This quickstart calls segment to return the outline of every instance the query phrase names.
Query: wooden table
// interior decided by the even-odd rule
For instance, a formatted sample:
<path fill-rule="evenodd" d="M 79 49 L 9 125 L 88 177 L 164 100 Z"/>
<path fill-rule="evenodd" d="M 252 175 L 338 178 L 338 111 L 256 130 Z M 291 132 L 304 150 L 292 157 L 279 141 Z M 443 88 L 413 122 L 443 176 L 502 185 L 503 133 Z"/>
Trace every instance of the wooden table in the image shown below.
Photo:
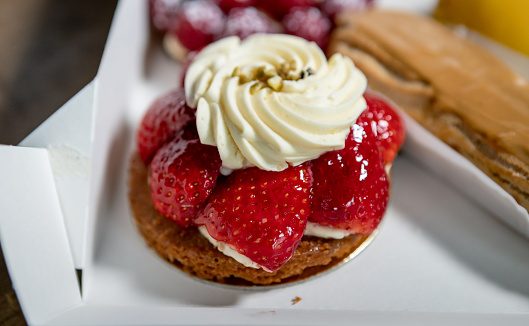
<path fill-rule="evenodd" d="M 16 145 L 20 141 L 95 77 L 111 23 L 117 0 L 78 0 L 74 1 L 62 0 L 0 0 L 0 144 Z M 0 251 L 0 325 L 22 325 L 26 324 L 10 280 L 2 253 Z"/>

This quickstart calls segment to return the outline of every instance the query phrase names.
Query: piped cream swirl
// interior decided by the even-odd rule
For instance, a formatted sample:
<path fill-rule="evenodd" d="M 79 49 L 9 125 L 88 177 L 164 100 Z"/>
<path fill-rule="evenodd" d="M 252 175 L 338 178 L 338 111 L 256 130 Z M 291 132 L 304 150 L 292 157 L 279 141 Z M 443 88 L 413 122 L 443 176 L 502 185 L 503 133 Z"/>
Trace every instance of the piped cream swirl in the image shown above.
<path fill-rule="evenodd" d="M 351 126 L 366 106 L 363 96 L 367 83 L 364 75 L 356 68 L 351 60 L 336 53 L 328 60 L 316 44 L 295 36 L 275 34 L 255 34 L 242 41 L 236 37 L 225 38 L 206 47 L 197 56 L 188 69 L 185 80 L 185 91 L 188 105 L 197 109 L 197 126 L 201 143 L 217 146 L 225 169 L 237 169 L 254 166 L 267 170 L 278 171 L 285 169 L 289 165 L 296 165 L 318 157 L 325 152 L 343 148 Z M 242 83 L 239 76 L 250 75 L 258 69 L 276 69 L 286 63 L 294 67 L 291 74 L 304 77 L 296 80 L 282 80 L 282 87 L 276 91 L 268 86 L 254 92 L 257 79 Z M 236 68 L 242 75 L 235 75 Z"/>

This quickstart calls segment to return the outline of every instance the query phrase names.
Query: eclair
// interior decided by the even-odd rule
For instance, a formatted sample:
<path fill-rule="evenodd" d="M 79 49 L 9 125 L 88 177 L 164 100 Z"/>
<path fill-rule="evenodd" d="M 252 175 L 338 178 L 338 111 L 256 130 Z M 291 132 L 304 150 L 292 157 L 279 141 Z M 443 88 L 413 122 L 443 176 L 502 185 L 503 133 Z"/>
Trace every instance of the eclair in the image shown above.
<path fill-rule="evenodd" d="M 520 205 L 529 211 L 529 84 L 495 56 L 433 19 L 408 13 L 376 10 L 357 13 L 345 13 L 336 18 L 337 27 L 332 34 L 327 54 L 341 53 L 351 58 L 367 77 L 369 87 L 384 94 L 428 130 L 469 160 L 511 195 Z"/>

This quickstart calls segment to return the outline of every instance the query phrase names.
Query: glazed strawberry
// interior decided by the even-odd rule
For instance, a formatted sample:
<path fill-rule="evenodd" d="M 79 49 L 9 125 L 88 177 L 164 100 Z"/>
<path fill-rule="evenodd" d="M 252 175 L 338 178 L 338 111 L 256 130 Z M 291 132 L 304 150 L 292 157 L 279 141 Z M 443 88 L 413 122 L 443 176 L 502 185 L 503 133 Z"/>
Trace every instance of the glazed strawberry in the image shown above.
<path fill-rule="evenodd" d="M 312 6 L 316 4 L 317 0 L 259 0 L 259 6 L 261 7 L 271 14 L 278 18 L 281 18 L 288 13 L 292 8 L 297 7 L 307 7 Z"/>
<path fill-rule="evenodd" d="M 311 162 L 314 180 L 312 208 L 313 212 L 308 221 L 322 225 L 342 229 L 357 234 L 369 234 L 377 227 L 385 211 L 388 200 L 389 187 L 388 180 L 381 159 L 378 142 L 369 128 L 365 129 L 355 123 L 346 140 L 344 149 L 326 153 Z"/>
<path fill-rule="evenodd" d="M 225 16 L 222 10 L 211 0 L 186 1 L 182 6 L 179 14 L 177 23 L 173 31 L 183 46 L 191 51 L 197 50 L 209 44 L 214 40 L 214 36 L 219 34 L 223 31 L 225 22 Z"/>
<path fill-rule="evenodd" d="M 155 208 L 165 217 L 175 221 L 182 226 L 194 225 L 194 220 L 199 210 L 206 201 L 215 187 L 221 164 L 221 160 L 216 147 L 201 144 L 196 133 L 181 130 L 175 138 L 163 146 L 155 155 L 151 163 L 150 183 L 151 187 L 151 195 Z M 196 137 L 189 137 L 192 133 Z"/>
<path fill-rule="evenodd" d="M 326 0 L 322 2 L 321 7 L 322 12 L 329 17 L 334 17 L 338 13 L 345 11 L 351 10 L 356 11 L 360 10 L 364 10 L 372 5 L 373 0 Z"/>
<path fill-rule="evenodd" d="M 330 33 L 332 25 L 330 20 L 321 13 L 320 10 L 314 7 L 303 7 L 301 8 L 293 8 L 283 19 L 283 23 L 286 33 L 298 36 L 306 39 L 310 41 L 314 41 L 320 48 L 325 49 L 328 42 L 329 33 Z"/>
<path fill-rule="evenodd" d="M 258 2 L 258 0 L 216 0 L 217 5 L 225 12 L 228 13 L 231 9 L 236 8 L 255 6 Z"/>
<path fill-rule="evenodd" d="M 185 100 L 184 89 L 176 89 L 157 99 L 149 108 L 142 120 L 137 135 L 137 144 L 140 156 L 143 162 L 148 164 L 156 152 L 163 144 L 169 140 L 180 130 L 187 124 L 195 119 L 195 112 L 187 106 Z"/>
<path fill-rule="evenodd" d="M 259 33 L 281 33 L 281 27 L 278 22 L 275 21 L 263 12 L 253 7 L 247 7 L 245 8 L 235 8 L 230 11 L 227 20 L 224 31 L 220 36 L 220 38 L 236 35 L 243 39 L 252 34 Z"/>
<path fill-rule="evenodd" d="M 181 5 L 184 0 L 149 0 L 149 10 L 151 22 L 154 27 L 160 32 L 164 32 L 168 31 L 175 22 L 177 16 Z"/>
<path fill-rule="evenodd" d="M 404 141 L 406 132 L 404 123 L 398 113 L 387 103 L 381 98 L 372 93 L 367 92 L 363 95 L 369 108 L 361 114 L 357 120 L 357 123 L 368 129 L 369 125 L 380 142 L 381 150 L 384 164 L 389 164 L 393 161 Z"/>
<path fill-rule="evenodd" d="M 251 168 L 235 171 L 224 180 L 218 183 L 217 187 L 197 219 L 197 224 L 204 224 L 211 236 L 218 241 L 225 242 L 240 253 L 261 265 L 266 271 L 274 271 L 281 267 L 292 255 L 303 235 L 310 210 L 310 190 L 312 183 L 312 176 L 308 163 L 295 167 L 290 167 L 280 172 L 267 171 L 256 168 Z"/>

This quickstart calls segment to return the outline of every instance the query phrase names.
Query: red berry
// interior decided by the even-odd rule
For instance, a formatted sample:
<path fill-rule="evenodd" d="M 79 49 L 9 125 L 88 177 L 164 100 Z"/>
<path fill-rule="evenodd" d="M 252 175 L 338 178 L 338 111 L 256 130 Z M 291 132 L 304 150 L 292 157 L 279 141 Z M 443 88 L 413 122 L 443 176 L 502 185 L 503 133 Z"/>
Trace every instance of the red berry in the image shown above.
<path fill-rule="evenodd" d="M 224 31 L 220 36 L 221 38 L 229 36 L 236 35 L 243 39 L 252 34 L 259 33 L 277 33 L 281 32 L 281 28 L 278 22 L 275 21 L 263 12 L 253 7 L 248 7 L 246 8 L 235 8 L 230 11 L 227 20 Z"/>
<path fill-rule="evenodd" d="M 183 46 L 192 51 L 197 50 L 209 44 L 214 40 L 214 36 L 219 34 L 223 31 L 225 22 L 225 16 L 221 9 L 211 0 L 198 0 L 184 3 L 178 16 L 178 22 L 174 28 L 174 32 Z"/>
<path fill-rule="evenodd" d="M 216 0 L 216 2 L 221 9 L 225 12 L 228 13 L 231 9 L 235 8 L 248 7 L 257 5 L 258 1 L 259 0 Z"/>
<path fill-rule="evenodd" d="M 266 271 L 273 271 L 278 269 L 291 257 L 303 235 L 310 210 L 310 191 L 312 183 L 312 176 L 308 163 L 295 167 L 290 167 L 280 172 L 265 171 L 257 168 L 251 168 L 235 171 L 222 182 L 218 183 L 217 187 L 197 219 L 197 224 L 204 224 L 212 237 L 219 241 L 225 242 L 240 253 L 263 267 Z"/>
<path fill-rule="evenodd" d="M 175 22 L 183 0 L 149 0 L 149 10 L 151 22 L 154 27 L 159 31 L 164 32 L 168 31 Z"/>
<path fill-rule="evenodd" d="M 357 123 L 365 128 L 371 128 L 380 143 L 384 164 L 389 164 L 393 161 L 404 141 L 406 132 L 404 122 L 398 113 L 387 103 L 381 98 L 372 93 L 365 92 L 364 97 L 369 108 L 361 114 L 357 120 Z"/>
<path fill-rule="evenodd" d="M 311 162 L 314 180 L 312 208 L 313 212 L 308 221 L 322 225 L 342 229 L 357 234 L 370 234 L 378 225 L 386 209 L 389 191 L 389 184 L 381 158 L 377 139 L 373 135 L 370 129 L 363 129 L 360 125 L 354 124 L 346 140 L 344 149 L 326 153 Z"/>
<path fill-rule="evenodd" d="M 329 17 L 333 18 L 336 14 L 344 11 L 353 10 L 357 11 L 366 9 L 372 5 L 373 0 L 325 0 L 321 5 L 321 9 L 323 13 Z"/>
<path fill-rule="evenodd" d="M 317 2 L 317 0 L 259 0 L 259 6 L 274 16 L 280 19 L 289 12 L 292 8 L 297 7 L 307 7 L 315 5 Z"/>
<path fill-rule="evenodd" d="M 332 26 L 331 21 L 320 12 L 320 10 L 314 7 L 307 7 L 303 8 L 295 8 L 291 10 L 289 14 L 284 17 L 283 22 L 286 33 L 298 36 L 306 39 L 310 41 L 314 41 L 320 48 L 325 49 L 327 45 L 330 31 Z"/>
<path fill-rule="evenodd" d="M 140 157 L 145 164 L 149 163 L 156 152 L 162 145 L 168 141 L 180 130 L 187 124 L 195 119 L 195 114 L 193 110 L 186 105 L 184 89 L 176 89 L 159 98 L 153 102 L 142 119 L 137 135 L 137 144 Z"/>
<path fill-rule="evenodd" d="M 215 186 L 221 164 L 221 160 L 216 147 L 201 144 L 197 137 L 193 139 L 187 139 L 182 130 L 174 139 L 163 146 L 156 154 L 151 163 L 150 183 L 151 187 L 151 196 L 155 207 L 163 216 L 172 220 L 184 227 L 194 225 L 194 220 L 197 214 L 212 192 Z"/>

